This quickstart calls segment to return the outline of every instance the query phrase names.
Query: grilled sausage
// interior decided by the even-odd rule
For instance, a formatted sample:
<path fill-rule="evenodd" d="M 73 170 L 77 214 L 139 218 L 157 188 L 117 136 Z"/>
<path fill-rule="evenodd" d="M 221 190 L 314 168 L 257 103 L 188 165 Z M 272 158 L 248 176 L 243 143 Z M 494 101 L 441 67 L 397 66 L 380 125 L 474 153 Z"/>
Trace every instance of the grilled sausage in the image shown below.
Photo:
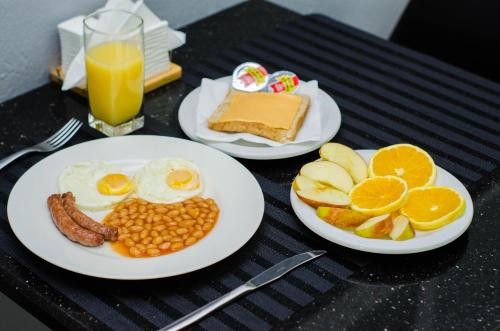
<path fill-rule="evenodd" d="M 62 200 L 60 194 L 52 194 L 47 200 L 48 206 L 54 223 L 61 233 L 62 233 L 71 240 L 86 246 L 94 247 L 103 244 L 104 238 L 102 235 L 88 230 L 81 227 L 71 219 L 64 209 Z"/>
<path fill-rule="evenodd" d="M 66 212 L 77 224 L 86 229 L 97 233 L 103 235 L 105 240 L 112 241 L 116 241 L 118 236 L 118 229 L 114 227 L 109 226 L 99 223 L 95 221 L 91 218 L 86 215 L 78 209 L 75 203 L 75 198 L 71 192 L 66 193 L 62 194 L 62 199 L 64 208 Z"/>

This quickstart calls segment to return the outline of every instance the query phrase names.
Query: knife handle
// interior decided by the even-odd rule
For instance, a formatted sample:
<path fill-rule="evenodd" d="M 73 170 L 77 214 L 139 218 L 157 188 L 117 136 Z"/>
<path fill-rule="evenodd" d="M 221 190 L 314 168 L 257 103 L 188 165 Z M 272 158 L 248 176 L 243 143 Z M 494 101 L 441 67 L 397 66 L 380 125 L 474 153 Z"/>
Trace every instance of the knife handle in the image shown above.
<path fill-rule="evenodd" d="M 213 311 L 228 303 L 238 297 L 246 293 L 255 289 L 255 287 L 245 283 L 226 294 L 212 301 L 192 312 L 170 324 L 160 329 L 159 331 L 173 331 L 180 330 L 197 321 L 204 317 Z"/>

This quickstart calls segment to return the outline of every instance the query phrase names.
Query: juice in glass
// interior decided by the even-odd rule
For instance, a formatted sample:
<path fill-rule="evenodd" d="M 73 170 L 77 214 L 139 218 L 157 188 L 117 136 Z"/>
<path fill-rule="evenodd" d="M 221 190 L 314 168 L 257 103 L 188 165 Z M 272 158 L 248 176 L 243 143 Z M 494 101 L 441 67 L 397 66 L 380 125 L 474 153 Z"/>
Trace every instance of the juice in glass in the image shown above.
<path fill-rule="evenodd" d="M 143 98 L 144 56 L 142 50 L 136 46 L 127 42 L 113 41 L 104 43 L 87 50 L 86 55 L 87 85 L 91 111 L 94 117 L 107 123 L 114 126 L 124 123 L 131 119 L 138 114 L 141 108 Z"/>

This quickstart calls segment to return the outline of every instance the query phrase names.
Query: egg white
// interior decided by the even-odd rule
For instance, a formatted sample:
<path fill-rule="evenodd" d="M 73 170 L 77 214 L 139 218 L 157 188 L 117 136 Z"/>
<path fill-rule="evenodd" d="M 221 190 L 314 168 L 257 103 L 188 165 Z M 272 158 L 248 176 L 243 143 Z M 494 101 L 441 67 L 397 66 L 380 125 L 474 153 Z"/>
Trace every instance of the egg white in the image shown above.
<path fill-rule="evenodd" d="M 136 173 L 134 179 L 136 183 L 136 194 L 139 198 L 156 203 L 173 203 L 185 200 L 203 193 L 204 185 L 200 172 L 197 166 L 192 162 L 179 158 L 163 158 L 151 161 Z M 200 183 L 198 188 L 191 190 L 184 190 L 174 189 L 168 186 L 166 178 L 169 173 L 174 170 L 180 170 L 187 169 L 194 173 L 198 174 Z"/>
<path fill-rule="evenodd" d="M 121 195 L 104 195 L 99 192 L 97 186 L 97 182 L 103 177 L 109 174 L 120 173 L 124 173 L 119 168 L 102 161 L 88 161 L 74 164 L 69 166 L 63 170 L 58 179 L 58 188 L 60 193 L 72 192 L 75 197 L 76 203 L 79 208 L 83 209 L 96 211 L 110 208 L 127 198 L 132 192 Z"/>

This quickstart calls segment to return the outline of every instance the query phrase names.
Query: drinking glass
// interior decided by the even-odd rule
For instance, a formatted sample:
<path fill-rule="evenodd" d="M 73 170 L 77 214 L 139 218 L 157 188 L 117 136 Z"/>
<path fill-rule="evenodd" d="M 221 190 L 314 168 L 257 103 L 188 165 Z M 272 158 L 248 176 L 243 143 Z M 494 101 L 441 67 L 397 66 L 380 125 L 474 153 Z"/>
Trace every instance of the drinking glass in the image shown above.
<path fill-rule="evenodd" d="M 143 19 L 139 16 L 123 10 L 104 10 L 93 13 L 84 19 L 84 41 L 87 87 L 90 110 L 88 118 L 90 126 L 109 136 L 117 136 L 124 135 L 144 127 L 144 117 L 142 111 L 144 88 L 144 70 Z"/>

